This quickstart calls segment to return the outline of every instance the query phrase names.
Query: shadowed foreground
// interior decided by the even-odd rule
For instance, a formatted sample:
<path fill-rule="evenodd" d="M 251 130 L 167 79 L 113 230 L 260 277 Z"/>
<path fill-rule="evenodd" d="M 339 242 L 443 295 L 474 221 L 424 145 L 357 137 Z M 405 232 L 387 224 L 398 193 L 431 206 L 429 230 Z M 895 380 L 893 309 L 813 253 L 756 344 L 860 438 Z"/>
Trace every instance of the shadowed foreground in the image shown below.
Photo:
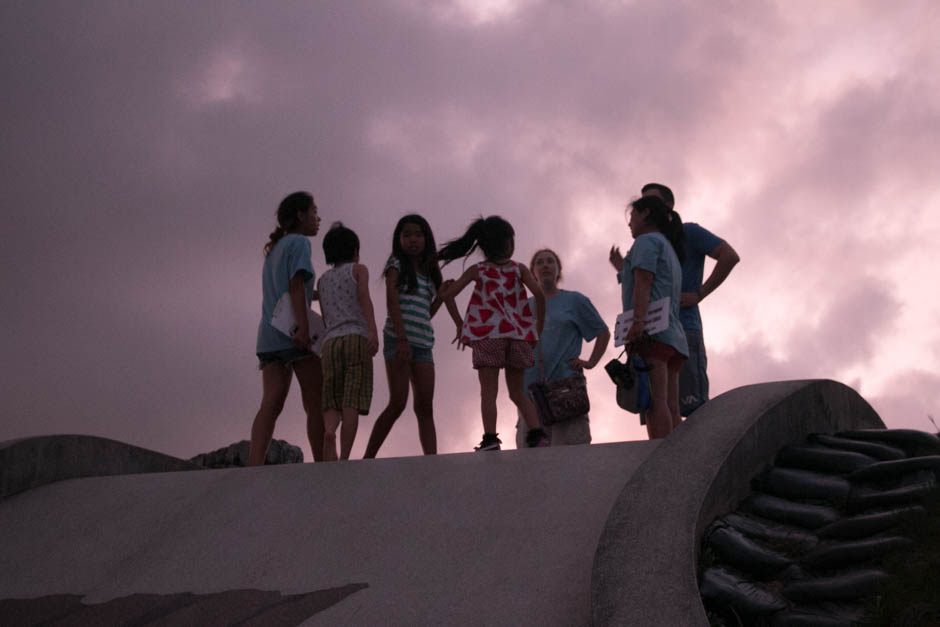
<path fill-rule="evenodd" d="M 35 488 L 0 501 L 0 564 L 0 622 L 17 624 L 24 611 L 62 612 L 70 624 L 146 623 L 149 616 L 159 624 L 262 624 L 324 624 L 494 624 L 585 625 L 591 622 L 591 561 L 605 521 L 626 480 L 659 444 L 639 442 L 577 447 L 190 472 L 174 472 L 72 479 Z M 218 610 L 217 620 L 204 620 Z"/>
<path fill-rule="evenodd" d="M 296 595 L 285 595 L 257 590 L 235 590 L 205 595 L 197 595 L 186 593 L 166 595 L 136 594 L 93 605 L 82 603 L 80 595 L 54 595 L 28 599 L 12 599 L 0 600 L 0 615 L 7 624 L 25 625 L 48 624 L 65 624 L 75 627 L 98 627 L 102 625 L 122 624 L 171 626 L 176 625 L 239 625 L 243 627 L 263 627 L 271 625 L 295 625 L 338 603 L 350 595 L 368 586 L 364 584 L 349 584 L 344 587 Z"/>

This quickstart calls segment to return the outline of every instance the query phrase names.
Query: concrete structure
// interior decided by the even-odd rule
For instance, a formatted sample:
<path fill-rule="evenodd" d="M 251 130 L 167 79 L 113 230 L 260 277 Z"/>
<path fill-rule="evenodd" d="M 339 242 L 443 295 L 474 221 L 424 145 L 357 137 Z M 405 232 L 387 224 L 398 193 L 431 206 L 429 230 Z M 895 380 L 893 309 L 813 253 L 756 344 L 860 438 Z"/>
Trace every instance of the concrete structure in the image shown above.
<path fill-rule="evenodd" d="M 656 625 L 695 625 L 704 620 L 695 579 L 695 559 L 701 527 L 745 493 L 747 479 L 782 446 L 810 433 L 882 425 L 870 407 L 849 388 L 827 380 L 748 386 L 722 395 L 704 406 L 665 441 L 316 464 L 70 479 L 25 491 L 0 501 L 0 624 L 51 608 L 78 624 L 98 624 L 114 617 L 158 617 L 167 624 L 212 624 L 209 616 L 221 623 L 335 625 L 588 625 Z"/>
<path fill-rule="evenodd" d="M 312 625 L 439 625 L 444 624 L 573 625 L 590 623 L 590 562 L 608 514 L 625 481 L 659 444 L 651 441 L 593 446 L 281 466 L 62 480 L 0 501 L 0 564 L 0 599 L 70 594 L 83 596 L 85 603 L 100 603 L 138 593 L 203 595 L 242 590 L 302 594 L 353 586 L 353 592 L 309 618 Z"/>
<path fill-rule="evenodd" d="M 196 464 L 160 453 L 105 438 L 83 435 L 59 435 L 55 436 L 43 436 L 0 442 L 0 500 L 22 491 L 65 479 L 84 477 L 191 470 L 200 469 Z"/>
<path fill-rule="evenodd" d="M 595 625 L 709 625 L 699 597 L 696 573 L 699 543 L 704 528 L 717 516 L 728 511 L 750 491 L 749 481 L 785 445 L 802 441 L 811 433 L 829 433 L 858 428 L 884 428 L 884 424 L 868 403 L 850 388 L 827 379 L 759 384 L 734 389 L 708 402 L 690 416 L 635 473 L 617 499 L 597 548 L 592 582 L 593 616 Z"/>

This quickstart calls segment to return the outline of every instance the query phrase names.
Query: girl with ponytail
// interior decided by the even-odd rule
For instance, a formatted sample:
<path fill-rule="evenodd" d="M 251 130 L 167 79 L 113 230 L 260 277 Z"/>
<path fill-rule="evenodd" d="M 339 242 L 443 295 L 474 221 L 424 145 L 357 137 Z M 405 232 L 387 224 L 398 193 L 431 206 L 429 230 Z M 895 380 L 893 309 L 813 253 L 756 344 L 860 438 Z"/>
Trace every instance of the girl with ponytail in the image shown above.
<path fill-rule="evenodd" d="M 647 428 L 650 439 L 666 437 L 681 421 L 679 410 L 679 373 L 682 363 L 688 356 L 688 347 L 685 334 L 679 318 L 680 298 L 682 280 L 681 261 L 684 255 L 684 233 L 680 216 L 658 196 L 648 195 L 635 200 L 629 206 L 629 229 L 635 241 L 623 262 L 620 274 L 623 310 L 634 310 L 633 323 L 626 336 L 627 345 L 635 347 L 650 369 L 650 385 L 653 399 L 647 419 Z M 645 320 L 650 302 L 669 296 L 668 328 L 664 331 L 650 335 L 645 332 Z M 610 253 L 613 260 L 615 250 Z"/>
<path fill-rule="evenodd" d="M 540 425 L 534 405 L 523 387 L 525 370 L 534 364 L 533 346 L 542 330 L 545 317 L 545 300 L 539 284 L 526 266 L 511 259 L 514 251 L 514 229 L 508 222 L 499 216 L 490 216 L 473 222 L 463 236 L 449 242 L 439 251 L 438 257 L 445 265 L 455 259 L 467 257 L 478 248 L 483 252 L 485 260 L 470 267 L 452 284 L 443 288 L 441 296 L 451 310 L 454 306 L 453 299 L 472 282 L 475 287 L 464 319 L 457 326 L 457 335 L 460 346 L 471 346 L 473 367 L 477 369 L 481 390 L 481 410 L 484 432 L 478 451 L 500 450 L 500 442 L 497 432 L 497 398 L 499 371 L 504 370 L 510 398 L 518 409 L 529 429 L 527 443 L 529 447 L 548 446 L 548 440 Z M 526 288 L 533 293 L 535 303 L 535 313 L 529 303 Z"/>
<path fill-rule="evenodd" d="M 320 222 L 313 196 L 307 192 L 299 191 L 284 197 L 277 210 L 277 226 L 264 247 L 264 263 L 262 273 L 262 313 L 257 335 L 256 352 L 262 373 L 263 395 L 260 408 L 252 424 L 248 465 L 263 465 L 276 423 L 287 396 L 293 371 L 301 388 L 303 406 L 307 415 L 307 432 L 314 459 L 318 461 L 322 458 L 324 425 L 321 406 L 322 378 L 320 359 L 312 350 L 307 313 L 314 298 L 315 273 L 312 264 L 309 238 L 317 234 Z M 276 303 L 288 292 L 297 327 L 293 336 L 286 335 L 271 325 Z"/>

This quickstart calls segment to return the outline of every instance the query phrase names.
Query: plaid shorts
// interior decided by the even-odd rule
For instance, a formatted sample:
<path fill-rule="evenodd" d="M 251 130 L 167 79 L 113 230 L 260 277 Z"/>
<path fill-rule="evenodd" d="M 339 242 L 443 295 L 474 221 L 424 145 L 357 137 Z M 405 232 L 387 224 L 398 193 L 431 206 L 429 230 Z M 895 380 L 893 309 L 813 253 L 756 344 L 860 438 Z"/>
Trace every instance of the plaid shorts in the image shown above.
<path fill-rule="evenodd" d="M 532 347 L 529 343 L 522 340 L 503 338 L 485 338 L 471 343 L 472 351 L 472 364 L 475 369 L 486 367 L 524 369 L 534 366 L 534 355 Z"/>
<path fill-rule="evenodd" d="M 362 415 L 366 415 L 370 408 L 373 389 L 373 365 L 365 337 L 357 334 L 351 334 L 340 337 L 330 338 L 324 343 L 321 355 L 323 374 L 323 411 L 336 410 L 340 411 L 344 408 L 354 408 Z"/>

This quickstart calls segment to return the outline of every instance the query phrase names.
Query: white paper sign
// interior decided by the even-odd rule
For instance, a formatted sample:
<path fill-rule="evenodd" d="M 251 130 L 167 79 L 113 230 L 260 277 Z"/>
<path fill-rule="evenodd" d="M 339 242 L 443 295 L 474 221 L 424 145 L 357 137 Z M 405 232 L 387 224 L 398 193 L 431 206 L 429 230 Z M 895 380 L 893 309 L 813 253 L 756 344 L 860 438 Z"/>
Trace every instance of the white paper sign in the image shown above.
<path fill-rule="evenodd" d="M 298 327 L 294 313 L 289 292 L 285 292 L 275 306 L 271 322 L 272 327 L 292 338 Z M 312 351 L 319 356 L 322 345 L 325 329 L 325 325 L 322 316 L 311 310 L 307 310 L 308 326 L 312 343 Z"/>
<path fill-rule="evenodd" d="M 650 334 L 658 333 L 667 330 L 669 323 L 669 314 L 670 296 L 650 302 L 645 319 L 646 326 L 645 331 Z M 614 334 L 615 346 L 623 346 L 628 332 L 633 323 L 634 313 L 632 309 L 624 312 L 617 317 Z"/>

